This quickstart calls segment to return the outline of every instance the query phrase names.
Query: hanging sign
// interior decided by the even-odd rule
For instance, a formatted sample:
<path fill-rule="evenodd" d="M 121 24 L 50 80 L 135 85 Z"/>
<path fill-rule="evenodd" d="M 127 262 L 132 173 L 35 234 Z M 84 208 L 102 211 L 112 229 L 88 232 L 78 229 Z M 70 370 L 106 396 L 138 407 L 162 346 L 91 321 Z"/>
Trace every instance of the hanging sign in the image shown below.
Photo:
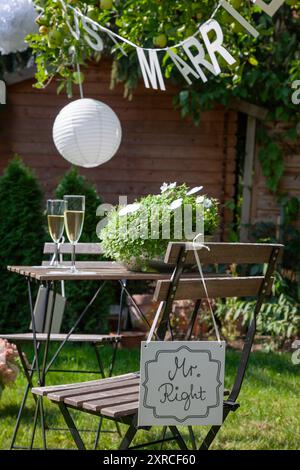
<path fill-rule="evenodd" d="M 138 426 L 164 425 L 222 425 L 223 415 L 224 372 L 225 364 L 225 341 L 153 341 L 141 343 L 141 374 L 138 419 Z"/>
<path fill-rule="evenodd" d="M 117 47 L 127 56 L 120 43 L 128 44 L 136 49 L 139 62 L 145 86 L 149 88 L 166 90 L 158 54 L 162 52 L 167 53 L 188 84 L 192 83 L 191 78 L 201 79 L 204 83 L 208 81 L 207 73 L 217 76 L 222 72 L 218 61 L 221 57 L 228 65 L 232 65 L 237 61 L 223 45 L 224 35 L 220 24 L 213 18 L 221 7 L 225 9 L 230 16 L 244 28 L 247 33 L 255 38 L 259 37 L 259 32 L 231 5 L 225 0 L 221 0 L 208 21 L 200 25 L 194 35 L 170 47 L 158 48 L 143 48 L 89 18 L 78 9 L 60 0 L 65 16 L 66 23 L 73 37 L 78 40 L 82 39 L 92 48 L 96 51 L 102 51 L 104 46 L 99 32 L 108 34 Z M 250 0 L 255 4 L 259 6 L 265 13 L 272 17 L 283 4 L 285 0 L 272 0 L 268 4 L 261 0 Z M 79 19 L 85 32 L 83 39 L 80 37 Z M 68 17 L 73 14 L 73 25 Z M 176 53 L 176 49 L 182 50 L 180 55 Z"/>

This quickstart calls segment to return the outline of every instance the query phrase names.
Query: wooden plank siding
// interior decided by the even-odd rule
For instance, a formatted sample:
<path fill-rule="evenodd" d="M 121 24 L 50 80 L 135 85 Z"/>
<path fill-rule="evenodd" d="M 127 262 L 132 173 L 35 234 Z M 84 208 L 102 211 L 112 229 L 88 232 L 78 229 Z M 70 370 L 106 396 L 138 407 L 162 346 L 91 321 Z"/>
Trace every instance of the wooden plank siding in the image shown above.
<path fill-rule="evenodd" d="M 117 86 L 114 90 L 110 90 L 110 61 L 103 61 L 97 66 L 91 66 L 85 71 L 86 79 L 84 86 L 84 96 L 102 100 L 113 108 L 119 117 L 122 125 L 123 135 L 122 143 L 118 152 L 112 160 L 101 166 L 94 169 L 80 169 L 81 173 L 96 184 L 98 190 L 106 202 L 117 203 L 119 195 L 128 195 L 129 202 L 138 196 L 159 191 L 161 183 L 170 181 L 185 182 L 192 186 L 202 184 L 209 195 L 219 198 L 223 203 L 234 195 L 235 185 L 237 113 L 219 106 L 212 110 L 204 113 L 200 124 L 197 128 L 190 119 L 182 120 L 179 111 L 174 110 L 172 100 L 178 90 L 168 82 L 166 93 L 147 90 L 142 83 L 135 92 L 132 102 L 124 99 L 122 85 Z M 52 195 L 53 191 L 63 174 L 70 166 L 57 152 L 52 140 L 52 126 L 59 109 L 66 105 L 68 101 L 65 94 L 57 95 L 55 83 L 51 83 L 45 90 L 35 90 L 32 86 L 35 80 L 28 80 L 8 87 L 8 103 L 0 114 L 0 173 L 4 169 L 10 156 L 14 153 L 20 154 L 27 165 L 35 169 L 47 197 Z M 229 218 L 229 214 L 223 213 L 224 217 Z M 74 97 L 78 99 L 78 89 Z"/>
<path fill-rule="evenodd" d="M 277 224 L 279 221 L 280 208 L 276 197 L 268 189 L 266 185 L 266 180 L 262 173 L 261 165 L 258 158 L 258 154 L 259 148 L 257 148 L 255 161 L 251 206 L 251 222 L 252 224 L 263 221 L 266 222 L 272 222 Z M 296 144 L 294 143 L 289 146 L 287 146 L 283 149 L 285 170 L 278 189 L 283 193 L 287 193 L 292 197 L 296 197 L 300 200 L 300 139 Z M 300 219 L 297 223 L 298 228 L 300 228 Z"/>

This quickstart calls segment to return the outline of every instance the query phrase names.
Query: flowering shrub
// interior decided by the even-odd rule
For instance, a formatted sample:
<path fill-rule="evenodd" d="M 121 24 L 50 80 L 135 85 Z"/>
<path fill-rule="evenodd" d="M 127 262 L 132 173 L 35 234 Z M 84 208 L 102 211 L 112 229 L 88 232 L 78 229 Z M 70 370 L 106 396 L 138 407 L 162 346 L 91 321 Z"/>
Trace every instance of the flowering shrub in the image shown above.
<path fill-rule="evenodd" d="M 106 226 L 97 234 L 102 240 L 102 245 L 105 256 L 115 260 L 142 267 L 147 261 L 163 257 L 169 241 L 190 241 L 198 234 L 212 235 L 219 226 L 218 201 L 202 194 L 202 186 L 191 189 L 185 184 L 179 185 L 172 183 L 168 184 L 164 183 L 161 188 L 161 193 L 140 198 L 133 203 L 126 206 L 117 206 L 109 213 Z"/>
<path fill-rule="evenodd" d="M 15 345 L 11 344 L 6 340 L 0 339 L 0 396 L 5 386 L 10 384 L 15 381 L 18 375 L 19 371 L 18 367 L 16 364 L 16 359 L 18 358 L 18 354 L 17 349 Z"/>

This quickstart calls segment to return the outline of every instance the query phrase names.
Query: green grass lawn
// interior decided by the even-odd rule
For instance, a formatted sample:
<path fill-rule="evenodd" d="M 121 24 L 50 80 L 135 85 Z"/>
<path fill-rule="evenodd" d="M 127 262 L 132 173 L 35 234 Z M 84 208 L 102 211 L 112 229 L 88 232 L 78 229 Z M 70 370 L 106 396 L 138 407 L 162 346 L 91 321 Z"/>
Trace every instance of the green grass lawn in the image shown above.
<path fill-rule="evenodd" d="M 300 449 L 300 367 L 292 364 L 290 354 L 267 353 L 257 352 L 252 355 L 239 401 L 242 405 L 236 412 L 230 414 L 212 447 L 214 449 Z M 21 373 L 15 385 L 5 390 L 0 401 L 0 449 L 8 449 L 22 395 L 26 381 Z M 97 367 L 93 351 L 85 346 L 68 346 L 60 357 L 56 364 L 57 368 L 84 369 Z M 114 374 L 139 370 L 139 350 L 119 350 Z M 33 399 L 29 398 L 17 444 L 27 446 L 30 439 L 34 407 Z M 48 447 L 66 449 L 75 447 L 68 431 L 50 431 L 46 434 Z M 113 422 L 105 420 L 104 425 L 105 433 L 101 434 L 100 449 L 116 449 L 120 440 Z M 75 382 L 97 378 L 96 375 L 54 373 L 48 375 L 48 384 Z M 47 425 L 51 426 L 64 427 L 58 408 L 46 400 Z M 228 350 L 226 362 L 226 387 L 230 386 L 238 359 L 239 353 Z M 97 428 L 97 417 L 78 412 L 74 412 L 75 420 L 80 428 Z M 137 435 L 136 444 L 143 439 L 158 438 L 161 434 L 161 428 L 153 428 L 150 432 L 142 431 Z M 84 439 L 88 448 L 92 448 L 94 433 L 84 433 Z M 108 346 L 102 349 L 103 362 L 107 365 L 111 351 Z M 41 435 L 39 429 L 36 436 L 36 447 L 41 445 Z M 164 449 L 176 448 L 175 443 L 166 443 Z M 204 434 L 205 429 L 198 427 L 195 432 L 200 436 Z M 122 426 L 123 432 L 127 426 Z M 185 434 L 185 427 L 181 430 Z"/>

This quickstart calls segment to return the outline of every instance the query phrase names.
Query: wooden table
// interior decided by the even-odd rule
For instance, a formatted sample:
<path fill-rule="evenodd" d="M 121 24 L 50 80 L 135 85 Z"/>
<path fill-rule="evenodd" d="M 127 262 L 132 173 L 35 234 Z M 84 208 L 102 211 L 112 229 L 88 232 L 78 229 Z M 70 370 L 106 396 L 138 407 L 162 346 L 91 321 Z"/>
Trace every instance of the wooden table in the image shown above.
<path fill-rule="evenodd" d="M 116 281 L 120 283 L 121 287 L 121 296 L 119 320 L 119 328 L 121 323 L 120 319 L 122 315 L 122 303 L 124 300 L 125 294 L 130 296 L 136 309 L 145 321 L 145 317 L 130 295 L 125 282 L 132 280 L 144 280 L 150 281 L 167 280 L 171 278 L 171 272 L 163 273 L 136 272 L 128 270 L 121 263 L 100 261 L 91 262 L 77 261 L 76 266 L 78 272 L 74 273 L 70 272 L 70 267 L 71 263 L 65 261 L 66 268 L 56 268 L 45 264 L 41 266 L 8 266 L 7 269 L 11 272 L 22 276 L 27 280 L 28 286 L 31 318 L 33 335 L 32 333 L 34 352 L 34 357 L 31 375 L 26 375 L 28 381 L 27 390 L 24 395 L 32 388 L 32 375 L 35 366 L 38 376 L 38 382 L 40 386 L 45 385 L 46 375 L 63 347 L 67 343 L 88 309 L 107 281 Z M 100 285 L 92 299 L 80 315 L 71 329 L 64 337 L 52 358 L 48 360 L 50 340 L 61 335 L 53 335 L 51 331 L 56 291 L 56 286 L 59 282 L 66 281 L 85 281 L 89 281 L 93 280 L 98 281 Z M 37 282 L 47 288 L 47 293 L 44 309 L 44 319 L 48 313 L 49 297 L 49 292 L 53 289 L 53 297 L 49 324 L 46 332 L 42 335 L 36 331 L 35 326 L 34 311 L 31 284 Z M 34 438 L 38 409 L 40 413 L 44 444 L 45 449 L 46 445 L 43 404 L 41 399 L 36 406 L 33 439 Z M 39 342 L 42 336 L 46 336 L 43 338 L 45 346 L 41 364 L 39 358 Z M 20 410 L 12 442 L 16 441 L 15 440 L 22 412 L 25 404 L 23 400 Z M 118 334 L 120 334 L 120 329 L 118 328 Z"/>
<path fill-rule="evenodd" d="M 54 282 L 52 281 L 85 280 L 97 280 L 101 281 L 106 280 L 120 280 L 124 279 L 129 280 L 149 280 L 156 281 L 166 279 L 170 279 L 172 273 L 161 273 L 141 272 L 131 271 L 125 268 L 121 263 L 103 261 L 87 262 L 81 261 L 83 262 L 76 262 L 76 268 L 80 271 L 77 273 L 71 273 L 69 270 L 69 266 L 63 269 L 44 266 L 8 266 L 7 269 L 12 272 L 19 274 L 27 278 L 35 279 L 41 282 L 46 281 Z M 65 261 L 63 265 L 68 265 Z"/>

